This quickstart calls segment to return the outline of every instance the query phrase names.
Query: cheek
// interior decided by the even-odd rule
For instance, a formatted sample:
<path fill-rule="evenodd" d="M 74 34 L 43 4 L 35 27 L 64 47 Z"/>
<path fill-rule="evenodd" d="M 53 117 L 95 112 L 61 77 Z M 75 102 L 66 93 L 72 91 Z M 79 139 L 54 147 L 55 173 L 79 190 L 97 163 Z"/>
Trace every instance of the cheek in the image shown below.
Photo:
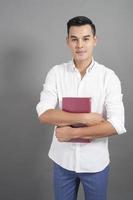
<path fill-rule="evenodd" d="M 76 50 L 76 47 L 73 45 L 71 48 L 71 52 L 74 54 Z"/>
<path fill-rule="evenodd" d="M 88 49 L 92 49 L 97 45 L 94 43 L 89 43 L 87 46 Z"/>
<path fill-rule="evenodd" d="M 69 47 L 71 51 L 74 51 L 75 47 L 75 45 L 74 44 L 70 44 Z"/>

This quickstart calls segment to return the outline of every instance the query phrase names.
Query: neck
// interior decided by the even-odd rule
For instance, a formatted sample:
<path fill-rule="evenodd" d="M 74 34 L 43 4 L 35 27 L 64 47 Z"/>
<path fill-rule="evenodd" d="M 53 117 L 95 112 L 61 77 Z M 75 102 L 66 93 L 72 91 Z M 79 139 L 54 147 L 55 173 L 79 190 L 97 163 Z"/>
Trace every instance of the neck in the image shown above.
<path fill-rule="evenodd" d="M 79 71 L 83 71 L 87 69 L 86 68 L 90 65 L 92 61 L 92 57 L 87 60 L 85 61 L 78 61 L 74 60 L 74 62 L 77 69 L 78 67 Z"/>

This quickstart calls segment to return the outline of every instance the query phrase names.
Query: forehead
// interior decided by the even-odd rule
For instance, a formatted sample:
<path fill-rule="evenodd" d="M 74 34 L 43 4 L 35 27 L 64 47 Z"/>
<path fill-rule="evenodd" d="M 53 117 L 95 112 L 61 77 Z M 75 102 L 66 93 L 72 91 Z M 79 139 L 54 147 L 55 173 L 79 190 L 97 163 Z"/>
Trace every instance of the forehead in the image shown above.
<path fill-rule="evenodd" d="M 83 37 L 85 35 L 93 35 L 92 32 L 91 26 L 87 24 L 88 25 L 76 26 L 71 26 L 69 30 L 69 36 L 73 35 L 77 37 Z"/>

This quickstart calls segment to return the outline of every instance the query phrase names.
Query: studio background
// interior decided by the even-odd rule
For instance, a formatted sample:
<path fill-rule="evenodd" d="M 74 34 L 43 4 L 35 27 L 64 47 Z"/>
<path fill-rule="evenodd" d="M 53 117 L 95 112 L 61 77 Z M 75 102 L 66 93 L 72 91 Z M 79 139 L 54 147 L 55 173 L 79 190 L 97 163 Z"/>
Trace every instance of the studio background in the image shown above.
<path fill-rule="evenodd" d="M 109 200 L 129 200 L 133 199 L 133 192 L 132 188 L 133 182 L 133 150 L 132 145 L 133 137 L 132 133 L 133 95 L 132 85 L 133 63 L 133 42 L 132 38 L 133 32 L 133 11 L 132 13 L 133 4 L 133 0 L 103 0 L 99 1 L 93 0 L 46 0 L 0 0 L 0 200 L 51 200 L 53 196 L 52 189 L 52 164 L 47 155 L 52 138 L 53 130 L 52 126 L 40 124 L 37 117 L 36 106 L 39 100 L 39 96 L 47 73 L 52 66 L 65 62 L 71 59 L 71 55 L 65 42 L 66 34 L 66 24 L 69 19 L 78 15 L 84 15 L 90 17 L 94 22 L 97 28 L 98 42 L 94 55 L 95 60 L 114 70 L 119 77 L 122 83 L 123 98 L 125 107 L 126 125 L 127 133 L 120 136 L 113 137 L 109 139 L 109 146 L 111 158 L 111 167 L 109 187 Z M 79 200 L 83 199 L 83 192 L 81 186 L 78 199 Z"/>

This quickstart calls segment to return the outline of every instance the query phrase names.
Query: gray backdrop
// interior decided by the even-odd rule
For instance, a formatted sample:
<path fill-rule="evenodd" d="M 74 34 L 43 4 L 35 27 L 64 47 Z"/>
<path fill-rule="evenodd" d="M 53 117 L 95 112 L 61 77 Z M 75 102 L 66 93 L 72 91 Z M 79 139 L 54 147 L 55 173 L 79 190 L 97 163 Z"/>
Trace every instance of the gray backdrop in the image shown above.
<path fill-rule="evenodd" d="M 133 174 L 132 170 L 133 166 L 132 131 L 132 106 L 133 102 L 132 79 L 133 67 L 132 69 L 133 58 L 132 54 L 133 50 L 133 25 L 132 21 L 133 17 L 133 0 L 89 0 L 54 0 L 0 0 L 0 200 L 51 200 L 53 195 L 52 192 L 52 164 L 47 155 L 51 141 L 53 128 L 47 125 L 40 124 L 37 118 L 36 107 L 46 74 L 53 65 L 62 63 L 72 58 L 65 43 L 66 33 L 66 22 L 72 17 L 79 15 L 85 15 L 91 18 L 96 25 L 99 41 L 95 51 L 94 58 L 99 62 L 113 69 L 121 80 L 124 97 L 124 101 L 126 117 L 126 125 L 127 133 L 123 135 L 110 138 L 109 146 L 111 158 L 111 167 L 109 188 L 109 200 L 129 200 L 133 199 L 133 192 L 132 188 L 133 182 Z M 81 186 L 78 199 L 83 200 L 83 190 Z"/>

